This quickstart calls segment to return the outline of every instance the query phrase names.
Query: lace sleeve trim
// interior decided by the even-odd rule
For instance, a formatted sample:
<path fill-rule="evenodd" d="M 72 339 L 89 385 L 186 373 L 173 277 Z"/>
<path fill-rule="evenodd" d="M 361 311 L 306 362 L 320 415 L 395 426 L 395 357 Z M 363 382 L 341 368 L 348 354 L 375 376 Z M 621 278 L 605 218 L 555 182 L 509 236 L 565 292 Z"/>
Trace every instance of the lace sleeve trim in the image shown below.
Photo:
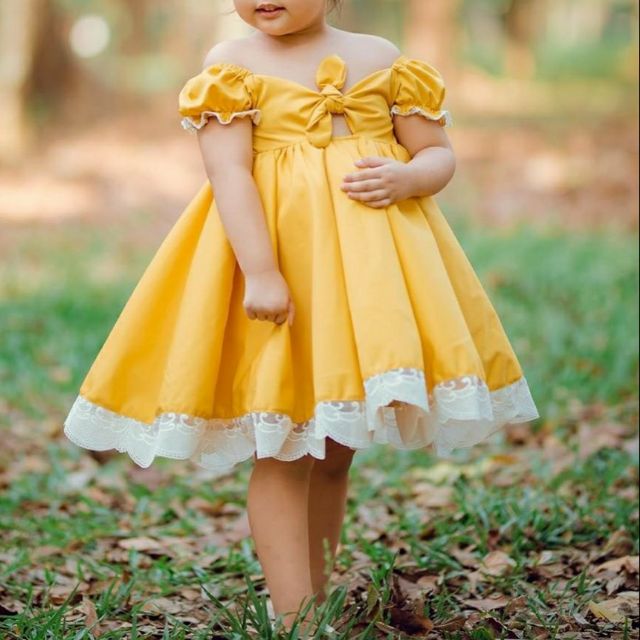
<path fill-rule="evenodd" d="M 442 110 L 434 113 L 420 107 L 416 106 L 404 108 L 394 104 L 391 108 L 391 114 L 394 115 L 406 116 L 416 114 L 418 114 L 430 120 L 436 121 L 444 127 L 448 127 L 453 125 L 453 118 L 448 110 Z"/>
<path fill-rule="evenodd" d="M 249 110 L 236 112 L 224 112 L 204 111 L 199 114 L 199 118 L 195 118 L 191 116 L 186 116 L 182 118 L 181 123 L 182 127 L 186 130 L 194 133 L 203 128 L 211 117 L 215 117 L 221 124 L 225 125 L 230 123 L 236 118 L 249 116 L 255 125 L 259 124 L 261 117 L 261 112 L 258 108 Z"/>

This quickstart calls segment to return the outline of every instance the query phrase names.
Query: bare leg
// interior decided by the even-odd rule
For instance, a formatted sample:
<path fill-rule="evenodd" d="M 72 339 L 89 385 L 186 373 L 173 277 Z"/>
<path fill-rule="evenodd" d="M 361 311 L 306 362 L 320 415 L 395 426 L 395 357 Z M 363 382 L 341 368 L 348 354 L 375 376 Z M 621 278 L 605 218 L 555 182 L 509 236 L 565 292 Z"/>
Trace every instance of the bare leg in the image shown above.
<path fill-rule="evenodd" d="M 314 592 L 318 597 L 318 603 L 323 602 L 328 594 L 324 591 L 330 577 L 345 514 L 348 483 L 348 473 L 355 451 L 327 438 L 326 443 L 326 460 L 316 460 L 312 470 L 309 491 L 309 548 L 311 579 Z M 329 562 L 325 559 L 325 539 L 328 540 Z"/>
<path fill-rule="evenodd" d="M 309 567 L 308 529 L 308 507 L 309 485 L 314 459 L 308 455 L 293 461 L 282 461 L 272 458 L 256 459 L 249 483 L 247 502 L 249 521 L 258 557 L 262 567 L 276 615 L 282 614 L 285 625 L 289 627 L 296 618 L 304 599 L 314 595 Z"/>

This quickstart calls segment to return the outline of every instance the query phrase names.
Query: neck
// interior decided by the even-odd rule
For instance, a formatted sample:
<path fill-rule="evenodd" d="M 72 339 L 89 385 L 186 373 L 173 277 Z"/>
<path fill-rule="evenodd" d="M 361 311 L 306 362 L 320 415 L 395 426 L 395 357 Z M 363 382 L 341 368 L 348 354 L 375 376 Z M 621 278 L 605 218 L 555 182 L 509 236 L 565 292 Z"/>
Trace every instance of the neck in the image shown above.
<path fill-rule="evenodd" d="M 326 37 L 330 33 L 331 29 L 324 17 L 315 21 L 303 29 L 287 34 L 277 36 L 273 36 L 260 32 L 261 37 L 273 44 L 290 45 L 307 44 L 319 39 Z"/>

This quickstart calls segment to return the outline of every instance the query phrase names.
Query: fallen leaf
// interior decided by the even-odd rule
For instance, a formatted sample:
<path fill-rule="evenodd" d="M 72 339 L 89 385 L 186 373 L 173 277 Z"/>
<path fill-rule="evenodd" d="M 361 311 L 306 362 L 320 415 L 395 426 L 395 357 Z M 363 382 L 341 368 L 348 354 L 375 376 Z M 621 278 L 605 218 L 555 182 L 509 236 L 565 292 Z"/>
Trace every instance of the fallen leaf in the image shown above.
<path fill-rule="evenodd" d="M 118 541 L 118 546 L 124 549 L 131 550 L 144 551 L 152 549 L 157 549 L 163 546 L 161 542 L 149 537 L 140 537 L 136 538 L 129 538 Z"/>
<path fill-rule="evenodd" d="M 592 573 L 597 575 L 606 571 L 611 571 L 614 573 L 618 573 L 625 571 L 630 574 L 636 575 L 639 571 L 640 561 L 640 556 L 625 556 L 623 557 L 614 559 L 592 567 Z"/>
<path fill-rule="evenodd" d="M 440 631 L 444 631 L 451 632 L 460 630 L 464 628 L 466 622 L 466 618 L 462 616 L 457 617 L 442 623 L 434 625 L 434 629 Z"/>
<path fill-rule="evenodd" d="M 445 485 L 437 485 L 426 482 L 416 482 L 411 489 L 416 503 L 423 507 L 432 508 L 442 508 L 452 506 L 454 493 L 453 487 Z"/>
<path fill-rule="evenodd" d="M 426 588 L 422 587 L 414 582 L 399 575 L 393 575 L 394 587 L 399 591 L 399 601 L 408 600 L 422 600 L 427 590 Z"/>
<path fill-rule="evenodd" d="M 142 604 L 141 609 L 143 611 L 150 614 L 167 614 L 176 615 L 182 611 L 182 606 L 178 601 L 163 597 L 158 597 L 146 601 Z"/>
<path fill-rule="evenodd" d="M 589 611 L 598 618 L 606 620 L 615 623 L 620 623 L 624 621 L 625 617 L 619 610 L 617 600 L 610 600 L 597 603 L 589 600 L 588 607 Z"/>
<path fill-rule="evenodd" d="M 98 623 L 98 618 L 96 609 L 94 603 L 88 598 L 83 598 L 82 602 L 79 607 L 84 615 L 84 623 L 87 630 L 91 631 L 92 635 L 97 638 L 101 636 L 102 632 Z"/>
<path fill-rule="evenodd" d="M 488 611 L 503 608 L 509 604 L 510 600 L 507 596 L 501 595 L 500 596 L 481 599 L 471 599 L 462 601 L 464 605 L 483 611 Z"/>
<path fill-rule="evenodd" d="M 433 622 L 415 610 L 397 607 L 392 607 L 390 613 L 390 618 L 392 623 L 396 628 L 409 634 L 413 634 L 425 631 L 430 632 L 434 626 Z"/>
<path fill-rule="evenodd" d="M 475 568 L 479 566 L 479 561 L 476 555 L 470 552 L 476 547 L 471 546 L 464 549 L 454 549 L 449 553 L 463 566 L 469 568 Z"/>
<path fill-rule="evenodd" d="M 480 571 L 483 571 L 488 574 L 496 576 L 504 575 L 506 573 L 517 564 L 512 558 L 502 551 L 492 551 L 484 557 L 480 566 Z"/>
<path fill-rule="evenodd" d="M 634 542 L 628 530 L 623 528 L 620 528 L 614 532 L 609 538 L 605 546 L 604 551 L 617 557 L 629 555 L 628 554 L 634 550 Z"/>

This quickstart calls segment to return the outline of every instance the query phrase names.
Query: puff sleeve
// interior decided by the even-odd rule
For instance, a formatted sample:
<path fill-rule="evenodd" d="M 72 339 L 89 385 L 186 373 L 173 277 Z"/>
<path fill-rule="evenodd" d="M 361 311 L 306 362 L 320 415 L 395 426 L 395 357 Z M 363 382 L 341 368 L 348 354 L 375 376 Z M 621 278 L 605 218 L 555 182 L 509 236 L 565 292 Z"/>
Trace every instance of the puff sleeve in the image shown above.
<path fill-rule="evenodd" d="M 179 94 L 178 109 L 182 116 L 181 125 L 186 131 L 195 132 L 204 127 L 210 118 L 215 117 L 221 124 L 229 124 L 234 118 L 250 116 L 254 124 L 259 124 L 261 112 L 254 104 L 250 71 L 229 63 L 218 63 L 208 67 L 187 81 Z"/>
<path fill-rule="evenodd" d="M 446 90 L 442 76 L 434 67 L 423 61 L 402 56 L 392 67 L 392 84 L 391 91 L 392 95 L 391 114 L 404 116 L 418 114 L 430 120 L 436 121 L 443 126 L 450 126 L 454 123 L 450 113 L 442 108 Z"/>

